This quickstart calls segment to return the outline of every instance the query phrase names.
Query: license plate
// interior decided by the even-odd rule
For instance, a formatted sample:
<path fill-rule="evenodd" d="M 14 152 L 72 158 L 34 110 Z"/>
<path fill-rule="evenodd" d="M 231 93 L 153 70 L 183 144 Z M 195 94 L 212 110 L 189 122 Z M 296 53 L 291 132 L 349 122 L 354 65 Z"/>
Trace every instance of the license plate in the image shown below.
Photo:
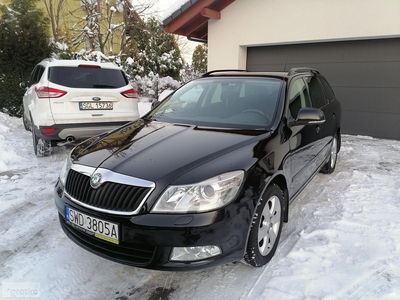
<path fill-rule="evenodd" d="M 112 110 L 113 108 L 113 102 L 79 102 L 79 109 L 82 110 Z"/>
<path fill-rule="evenodd" d="M 115 244 L 119 244 L 119 231 L 118 224 L 110 222 L 84 214 L 67 206 L 65 208 L 65 214 L 67 223 L 76 228 L 86 233 L 95 237 Z"/>

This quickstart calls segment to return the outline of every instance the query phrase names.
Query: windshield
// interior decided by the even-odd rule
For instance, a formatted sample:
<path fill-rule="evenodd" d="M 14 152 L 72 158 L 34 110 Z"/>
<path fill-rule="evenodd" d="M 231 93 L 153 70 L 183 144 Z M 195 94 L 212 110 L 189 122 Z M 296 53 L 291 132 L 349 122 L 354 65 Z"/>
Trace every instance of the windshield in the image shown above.
<path fill-rule="evenodd" d="M 256 129 L 268 129 L 271 125 L 275 115 L 279 94 L 282 84 L 282 80 L 273 78 L 247 77 L 227 77 L 223 78 L 205 78 L 192 81 L 182 87 L 166 99 L 147 116 L 157 120 L 166 122 L 225 128 Z"/>

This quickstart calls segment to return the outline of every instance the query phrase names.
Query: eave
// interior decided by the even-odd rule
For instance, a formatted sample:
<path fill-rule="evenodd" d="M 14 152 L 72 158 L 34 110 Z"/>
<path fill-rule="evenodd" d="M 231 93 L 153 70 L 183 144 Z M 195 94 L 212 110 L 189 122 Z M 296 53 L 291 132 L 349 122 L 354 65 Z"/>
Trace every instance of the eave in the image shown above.
<path fill-rule="evenodd" d="M 164 27 L 167 32 L 188 37 L 188 39 L 196 40 L 202 42 L 207 42 L 208 38 L 208 22 L 210 19 L 217 20 L 221 19 L 221 11 L 236 0 L 190 0 L 177 10 L 169 17 L 165 19 L 163 23 Z"/>

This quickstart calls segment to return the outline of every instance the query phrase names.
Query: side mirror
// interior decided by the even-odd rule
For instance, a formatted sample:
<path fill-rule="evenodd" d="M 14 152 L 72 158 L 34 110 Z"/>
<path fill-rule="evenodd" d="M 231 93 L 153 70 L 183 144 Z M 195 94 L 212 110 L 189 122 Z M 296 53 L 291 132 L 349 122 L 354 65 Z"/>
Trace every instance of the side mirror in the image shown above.
<path fill-rule="evenodd" d="M 27 89 L 29 85 L 29 83 L 27 82 L 21 82 L 19 85 L 21 89 Z"/>
<path fill-rule="evenodd" d="M 288 125 L 291 127 L 295 126 L 306 125 L 312 125 L 321 124 L 325 122 L 325 117 L 324 113 L 320 109 L 314 108 L 302 108 L 298 113 L 297 117 L 295 121 L 290 121 Z"/>

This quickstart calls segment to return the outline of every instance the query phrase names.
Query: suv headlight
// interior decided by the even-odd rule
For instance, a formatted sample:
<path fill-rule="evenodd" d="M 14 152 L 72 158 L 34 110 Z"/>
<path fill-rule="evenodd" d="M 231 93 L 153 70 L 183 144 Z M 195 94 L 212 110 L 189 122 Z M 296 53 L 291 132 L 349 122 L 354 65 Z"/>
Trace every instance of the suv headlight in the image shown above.
<path fill-rule="evenodd" d="M 61 183 L 62 183 L 64 187 L 65 185 L 68 173 L 71 167 L 72 163 L 69 153 L 66 158 L 61 169 L 61 171 L 59 176 Z"/>
<path fill-rule="evenodd" d="M 234 199 L 242 183 L 244 175 L 244 171 L 232 171 L 209 179 L 202 182 L 191 185 L 171 186 L 168 187 L 158 200 L 152 210 L 153 213 L 196 213 L 214 210 L 226 205 Z"/>

